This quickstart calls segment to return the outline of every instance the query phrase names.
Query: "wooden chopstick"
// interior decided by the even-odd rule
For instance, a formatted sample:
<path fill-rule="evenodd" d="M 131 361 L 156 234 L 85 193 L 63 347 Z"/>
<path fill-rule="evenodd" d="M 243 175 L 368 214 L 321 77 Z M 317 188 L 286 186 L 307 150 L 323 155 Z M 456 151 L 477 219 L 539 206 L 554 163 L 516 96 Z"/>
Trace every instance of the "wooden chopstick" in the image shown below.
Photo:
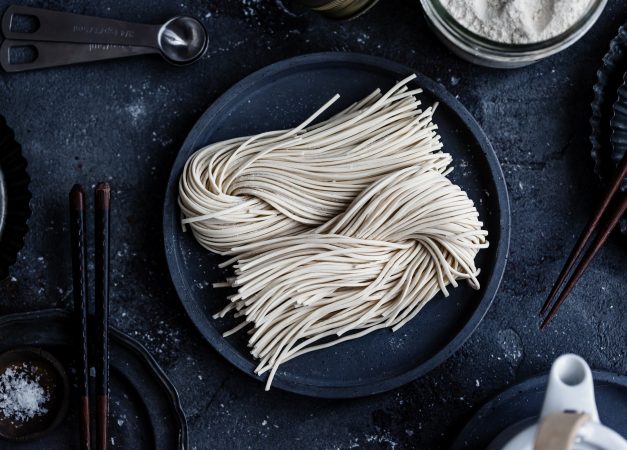
<path fill-rule="evenodd" d="M 625 212 L 627 193 L 617 195 L 627 173 L 627 151 L 621 161 L 611 182 L 610 187 L 594 215 L 585 228 L 578 240 L 552 289 L 544 303 L 540 312 L 540 316 L 544 315 L 585 247 L 591 240 L 591 236 L 599 226 L 602 218 L 609 208 L 613 199 L 617 198 L 617 204 L 596 238 L 584 256 L 567 284 L 542 323 L 539 329 L 544 329 L 556 314 L 558 310 L 594 257 L 603 245 L 622 216 Z"/>
<path fill-rule="evenodd" d="M 90 417 L 89 394 L 89 375 L 87 326 L 88 310 L 86 264 L 86 232 L 85 209 L 85 195 L 82 187 L 77 184 L 72 189 L 69 196 L 70 210 L 70 234 L 73 276 L 74 308 L 78 330 L 77 336 L 80 348 L 80 354 L 78 360 L 78 389 L 80 400 L 80 450 L 91 450 Z"/>
<path fill-rule="evenodd" d="M 108 338 L 109 290 L 109 237 L 110 203 L 111 193 L 109 183 L 98 183 L 95 192 L 95 247 L 96 293 L 95 297 L 96 309 L 96 339 L 97 343 L 96 368 L 97 421 L 97 450 L 106 450 L 108 445 L 108 395 L 109 373 Z"/>
<path fill-rule="evenodd" d="M 540 329 L 544 329 L 556 314 L 558 310 L 594 257 L 599 251 L 608 238 L 614 228 L 620 220 L 627 210 L 627 193 L 623 193 L 619 198 L 618 205 L 606 222 L 589 248 L 582 258 L 579 264 L 575 269 L 572 276 L 563 289 L 560 295 L 546 317 L 541 324 Z"/>

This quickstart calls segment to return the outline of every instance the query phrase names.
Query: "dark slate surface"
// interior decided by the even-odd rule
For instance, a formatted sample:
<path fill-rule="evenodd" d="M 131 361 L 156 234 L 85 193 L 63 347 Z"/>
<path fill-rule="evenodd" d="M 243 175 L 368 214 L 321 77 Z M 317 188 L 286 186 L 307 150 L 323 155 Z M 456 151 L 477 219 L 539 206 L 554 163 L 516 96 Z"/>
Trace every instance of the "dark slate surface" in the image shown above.
<path fill-rule="evenodd" d="M 179 389 L 189 418 L 192 448 L 288 448 L 334 449 L 338 448 L 443 449 L 475 409 L 507 385 L 548 369 L 551 359 L 568 350 L 584 355 L 593 368 L 626 374 L 626 242 L 615 235 L 593 264 L 550 329 L 541 335 L 536 313 L 600 193 L 589 156 L 588 119 L 595 71 L 619 25 L 627 20 L 627 1 L 612 0 L 596 25 L 586 37 L 565 52 L 533 66 L 508 72 L 474 67 L 451 55 L 428 30 L 416 0 L 384 0 L 366 16 L 349 23 L 328 22 L 314 15 L 292 16 L 276 0 L 154 1 L 30 1 L 35 6 L 155 23 L 182 12 L 200 17 L 207 26 L 212 41 L 207 58 L 188 68 L 170 67 L 157 57 L 125 60 L 14 75 L 0 74 L 0 111 L 14 129 L 30 163 L 34 211 L 28 240 L 10 279 L 0 284 L 0 314 L 50 307 L 72 307 L 66 200 L 71 185 L 78 181 L 90 186 L 100 180 L 111 181 L 115 198 L 111 321 L 149 347 Z M 236 371 L 204 343 L 184 313 L 172 289 L 162 252 L 161 213 L 166 179 L 179 146 L 198 116 L 221 92 L 250 72 L 291 55 L 328 50 L 356 51 L 383 56 L 408 65 L 444 84 L 476 117 L 492 141 L 504 167 L 512 204 L 511 256 L 502 287 L 491 310 L 470 341 L 447 362 L 427 376 L 393 392 L 351 401 L 319 401 L 274 390 L 266 394 L 261 385 Z M 13 2 L 1 0 L 1 10 Z"/>

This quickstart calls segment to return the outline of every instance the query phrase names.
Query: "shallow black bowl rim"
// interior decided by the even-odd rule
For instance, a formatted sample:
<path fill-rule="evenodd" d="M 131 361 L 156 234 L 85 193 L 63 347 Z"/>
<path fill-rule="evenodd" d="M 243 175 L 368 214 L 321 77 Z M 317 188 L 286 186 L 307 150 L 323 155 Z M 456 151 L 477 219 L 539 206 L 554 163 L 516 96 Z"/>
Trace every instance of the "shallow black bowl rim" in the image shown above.
<path fill-rule="evenodd" d="M 198 120 L 184 142 L 174 163 L 169 179 L 165 198 L 163 226 L 165 253 L 171 277 L 176 291 L 188 315 L 206 340 L 213 346 L 216 351 L 241 370 L 257 380 L 264 380 L 250 369 L 250 360 L 232 350 L 219 331 L 208 323 L 198 305 L 189 300 L 189 287 L 179 274 L 182 266 L 181 255 L 176 250 L 176 235 L 180 234 L 180 224 L 177 211 L 178 180 L 184 164 L 191 152 L 196 150 L 195 143 L 205 124 L 215 118 L 238 97 L 256 85 L 276 76 L 285 70 L 316 65 L 340 65 L 345 64 L 371 66 L 404 75 L 416 73 L 417 77 L 415 81 L 422 89 L 431 93 L 455 112 L 475 137 L 485 157 L 494 180 L 499 211 L 499 238 L 496 247 L 493 275 L 486 284 L 481 302 L 459 332 L 438 352 L 426 361 L 403 373 L 381 380 L 346 386 L 313 385 L 278 376 L 274 378 L 272 386 L 288 391 L 313 397 L 332 398 L 348 398 L 372 395 L 396 388 L 424 375 L 448 359 L 472 334 L 487 312 L 499 287 L 507 261 L 510 236 L 510 208 L 506 185 L 499 161 L 483 130 L 462 104 L 440 84 L 404 65 L 378 57 L 354 53 L 325 52 L 298 56 L 275 63 L 259 70 L 241 80 L 219 97 Z"/>
<path fill-rule="evenodd" d="M 167 393 L 172 406 L 178 420 L 179 436 L 179 450 L 185 450 L 189 447 L 188 428 L 186 416 L 182 408 L 178 392 L 163 370 L 150 353 L 141 343 L 115 327 L 110 326 L 109 331 L 110 338 L 117 341 L 130 350 L 149 367 L 157 377 Z M 16 323 L 39 322 L 45 320 L 72 320 L 72 316 L 68 311 L 57 308 L 47 309 L 22 313 L 17 313 L 5 315 L 0 317 L 0 328 L 10 324 Z"/>

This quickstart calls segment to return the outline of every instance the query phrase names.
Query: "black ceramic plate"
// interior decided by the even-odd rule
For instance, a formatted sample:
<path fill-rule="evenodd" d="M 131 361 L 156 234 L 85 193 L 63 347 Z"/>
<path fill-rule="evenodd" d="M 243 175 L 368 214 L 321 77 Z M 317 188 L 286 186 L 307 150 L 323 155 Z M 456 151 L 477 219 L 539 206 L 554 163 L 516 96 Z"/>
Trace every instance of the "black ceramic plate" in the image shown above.
<path fill-rule="evenodd" d="M 440 85 L 420 75 L 415 83 L 426 91 L 421 96 L 422 104 L 440 103 L 435 115 L 446 151 L 452 154 L 456 168 L 450 177 L 465 189 L 475 202 L 489 232 L 490 248 L 479 253 L 481 291 L 474 291 L 464 283 L 446 299 L 441 295 L 429 303 L 418 316 L 399 331 L 381 330 L 327 349 L 304 355 L 281 366 L 273 381 L 274 387 L 312 396 L 341 398 L 368 395 L 392 389 L 423 375 L 441 363 L 463 344 L 480 322 L 494 298 L 505 267 L 510 233 L 509 205 L 505 184 L 499 163 L 484 133 L 463 106 Z M 195 242 L 192 235 L 181 231 L 180 214 L 177 204 L 178 180 L 185 162 L 194 151 L 207 144 L 232 137 L 295 126 L 337 93 L 342 96 L 325 118 L 372 92 L 377 86 L 385 91 L 414 70 L 383 59 L 363 55 L 342 53 L 322 53 L 298 57 L 274 64 L 251 75 L 231 88 L 210 107 L 199 120 L 184 143 L 171 172 L 164 209 L 164 235 L 166 255 L 174 285 L 189 316 L 209 343 L 232 363 L 251 376 L 256 365 L 247 350 L 244 333 L 226 339 L 220 334 L 230 328 L 233 322 L 212 319 L 211 315 L 221 309 L 227 301 L 225 291 L 211 288 L 211 282 L 223 281 L 230 271 L 216 268 L 221 258 L 205 250 Z"/>
<path fill-rule="evenodd" d="M 159 450 L 187 449 L 187 427 L 176 390 L 148 352 L 136 341 L 117 330 L 111 328 L 110 337 L 110 417 L 109 421 L 110 449 Z M 55 356 L 67 368 L 71 383 L 75 385 L 73 377 L 75 364 L 73 356 L 77 353 L 73 345 L 77 340 L 72 336 L 70 314 L 61 310 L 47 310 L 29 313 L 9 315 L 0 318 L 0 352 L 23 346 L 42 348 Z M 0 439 L 0 449 L 23 450 L 27 449 L 50 450 L 74 449 L 79 447 L 78 435 L 77 396 L 73 393 L 68 415 L 63 423 L 49 434 L 36 440 L 21 443 L 11 442 Z"/>
<path fill-rule="evenodd" d="M 462 430 L 450 450 L 484 450 L 500 449 L 517 432 L 534 423 L 539 415 L 546 390 L 548 375 L 533 378 L 511 387 L 481 407 Z M 601 422 L 627 438 L 627 377 L 604 372 L 593 371 L 597 407 Z"/>

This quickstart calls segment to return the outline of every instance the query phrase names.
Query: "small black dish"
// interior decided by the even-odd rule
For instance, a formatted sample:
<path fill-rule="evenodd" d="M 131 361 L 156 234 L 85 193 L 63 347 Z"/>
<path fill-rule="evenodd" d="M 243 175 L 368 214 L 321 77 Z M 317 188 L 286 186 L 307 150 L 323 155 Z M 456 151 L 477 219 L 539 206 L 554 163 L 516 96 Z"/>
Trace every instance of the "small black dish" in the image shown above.
<path fill-rule="evenodd" d="M 23 347 L 4 352 L 0 356 L 0 375 L 10 368 L 20 369 L 24 365 L 28 367 L 30 372 L 38 377 L 38 382 L 49 396 L 43 405 L 47 411 L 30 419 L 20 421 L 4 416 L 0 411 L 0 437 L 16 441 L 24 441 L 38 438 L 50 432 L 62 422 L 67 414 L 69 401 L 69 383 L 67 375 L 61 363 L 49 353 L 39 348 Z"/>
<path fill-rule="evenodd" d="M 590 141 L 592 145 L 591 154 L 594 164 L 595 173 L 605 182 L 609 181 L 622 155 L 621 150 L 614 145 L 613 138 L 614 132 L 612 121 L 615 115 L 615 104 L 619 99 L 619 90 L 624 82 L 624 77 L 627 72 L 627 23 L 620 27 L 617 35 L 610 43 L 609 50 L 603 58 L 601 67 L 597 70 L 597 80 L 593 88 L 594 94 L 594 99 L 591 104 L 592 114 L 590 121 L 591 127 Z M 627 234 L 627 217 L 623 217 L 619 226 L 623 234 Z M 627 188 L 627 181 L 622 186 L 623 190 Z"/>
<path fill-rule="evenodd" d="M 0 280 L 5 279 L 9 274 L 9 267 L 15 263 L 18 253 L 24 245 L 24 238 L 28 231 L 27 222 L 31 215 L 30 203 L 31 195 L 29 190 L 30 178 L 27 172 L 27 163 L 22 154 L 21 147 L 15 140 L 13 131 L 8 127 L 4 118 L 0 115 Z"/>

